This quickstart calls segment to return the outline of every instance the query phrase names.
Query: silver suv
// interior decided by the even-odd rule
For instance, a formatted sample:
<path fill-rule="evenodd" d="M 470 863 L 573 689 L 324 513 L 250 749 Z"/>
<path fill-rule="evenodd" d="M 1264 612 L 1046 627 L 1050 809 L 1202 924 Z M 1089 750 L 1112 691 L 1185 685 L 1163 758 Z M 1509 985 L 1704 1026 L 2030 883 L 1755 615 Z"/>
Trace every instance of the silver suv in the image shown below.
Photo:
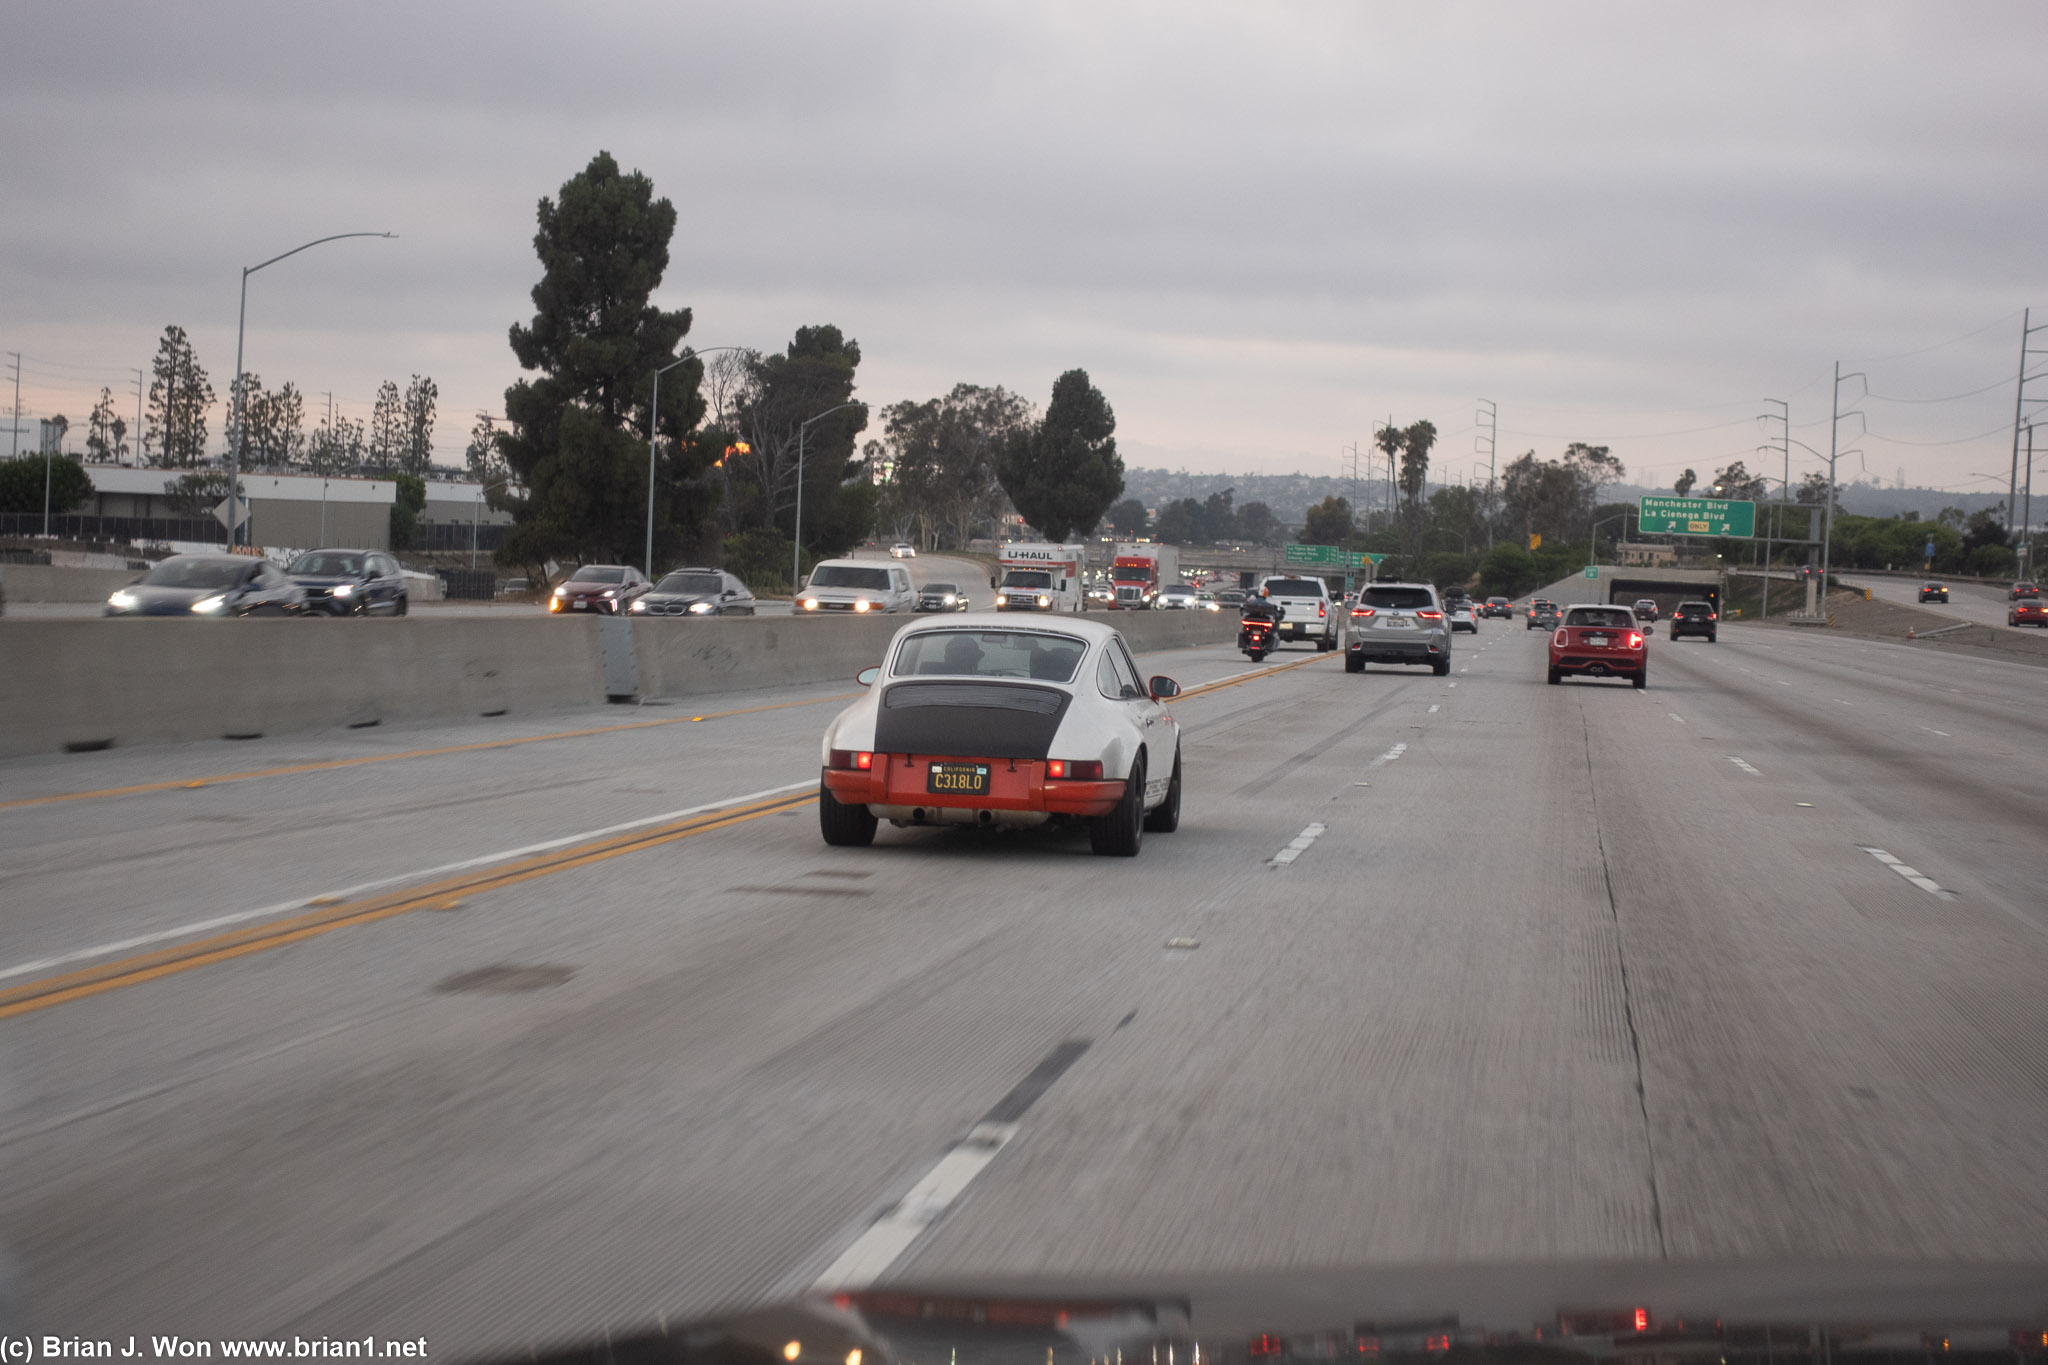
<path fill-rule="evenodd" d="M 1450 672 L 1451 638 L 1448 620 L 1435 588 L 1426 584 L 1400 583 L 1369 583 L 1349 613 L 1345 645 L 1346 672 L 1361 673 L 1368 662 L 1430 665 L 1438 677 Z"/>

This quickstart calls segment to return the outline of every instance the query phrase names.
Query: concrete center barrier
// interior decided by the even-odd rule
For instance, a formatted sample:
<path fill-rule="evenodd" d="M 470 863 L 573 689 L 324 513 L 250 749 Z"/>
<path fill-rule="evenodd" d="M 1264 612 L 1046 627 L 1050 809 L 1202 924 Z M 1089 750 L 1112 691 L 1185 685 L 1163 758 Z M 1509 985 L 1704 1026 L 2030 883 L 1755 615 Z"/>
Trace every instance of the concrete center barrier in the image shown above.
<path fill-rule="evenodd" d="M 144 571 L 132 569 L 78 568 L 61 566 L 10 564 L 0 566 L 0 590 L 11 603 L 66 603 L 103 602 L 114 592 L 140 578 Z"/>
<path fill-rule="evenodd" d="M 0 619 L 0 757 L 146 743 L 296 733 L 370 724 L 540 712 L 622 699 L 651 699 L 845 680 L 880 660 L 888 639 L 912 617 L 602 619 L 535 616 L 358 620 Z M 1136 653 L 1223 642 L 1236 632 L 1233 613 L 1173 612 L 1089 614 L 1118 627 Z"/>

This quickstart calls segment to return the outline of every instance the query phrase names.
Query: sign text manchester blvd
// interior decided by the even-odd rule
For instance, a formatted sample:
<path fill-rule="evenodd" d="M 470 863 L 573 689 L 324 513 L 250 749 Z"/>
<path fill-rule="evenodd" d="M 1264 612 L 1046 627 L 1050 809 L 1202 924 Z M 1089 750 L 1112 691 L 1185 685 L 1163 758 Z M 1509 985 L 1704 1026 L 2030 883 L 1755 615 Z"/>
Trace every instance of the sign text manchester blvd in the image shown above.
<path fill-rule="evenodd" d="M 1654 534 L 1754 538 L 1755 502 L 1668 496 L 1643 496 L 1640 501 L 1638 520 L 1639 534 Z"/>
<path fill-rule="evenodd" d="M 1346 554 L 1341 547 L 1334 546 L 1290 544 L 1284 547 L 1284 562 L 1291 564 L 1307 564 L 1346 567 Z M 1383 554 L 1353 552 L 1349 557 L 1349 568 L 1363 568 L 1368 562 L 1376 565 L 1387 556 Z"/>

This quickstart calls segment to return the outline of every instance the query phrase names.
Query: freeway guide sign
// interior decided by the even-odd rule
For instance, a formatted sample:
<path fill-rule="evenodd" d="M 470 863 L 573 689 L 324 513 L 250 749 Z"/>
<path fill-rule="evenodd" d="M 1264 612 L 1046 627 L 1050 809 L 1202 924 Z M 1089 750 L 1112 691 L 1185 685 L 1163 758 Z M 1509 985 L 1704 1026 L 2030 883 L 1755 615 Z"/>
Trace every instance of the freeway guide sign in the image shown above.
<path fill-rule="evenodd" d="M 1669 496 L 1643 496 L 1639 502 L 1638 533 L 1754 538 L 1755 502 Z"/>
<path fill-rule="evenodd" d="M 1290 544 L 1284 547 L 1284 562 L 1289 564 L 1324 565 L 1335 567 L 1347 567 L 1347 556 L 1342 548 L 1334 546 Z M 1369 563 L 1376 565 L 1387 556 L 1383 554 L 1352 552 L 1348 558 L 1348 568 L 1363 568 Z"/>

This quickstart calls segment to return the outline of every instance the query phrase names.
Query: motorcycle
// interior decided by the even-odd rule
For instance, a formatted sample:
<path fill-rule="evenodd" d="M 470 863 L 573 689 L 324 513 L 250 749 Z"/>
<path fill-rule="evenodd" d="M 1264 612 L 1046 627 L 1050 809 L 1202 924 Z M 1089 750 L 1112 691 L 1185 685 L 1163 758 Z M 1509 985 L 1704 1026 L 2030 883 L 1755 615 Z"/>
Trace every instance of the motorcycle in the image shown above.
<path fill-rule="evenodd" d="M 1255 662 L 1262 660 L 1274 647 L 1274 622 L 1255 618 L 1241 621 L 1240 630 L 1236 646 Z"/>

